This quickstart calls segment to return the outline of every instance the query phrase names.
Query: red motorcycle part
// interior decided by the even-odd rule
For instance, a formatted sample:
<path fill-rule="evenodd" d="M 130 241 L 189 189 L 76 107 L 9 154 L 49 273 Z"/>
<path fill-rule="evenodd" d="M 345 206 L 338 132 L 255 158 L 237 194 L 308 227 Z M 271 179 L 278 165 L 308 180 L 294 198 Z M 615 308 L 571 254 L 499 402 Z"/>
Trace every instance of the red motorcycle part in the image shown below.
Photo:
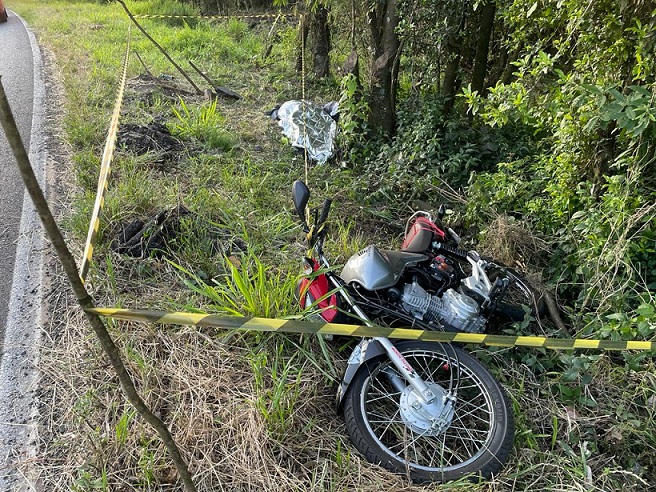
<path fill-rule="evenodd" d="M 320 274 L 307 278 L 301 278 L 298 283 L 296 289 L 296 296 L 299 301 L 302 308 L 305 309 L 312 305 L 321 312 L 317 313 L 327 322 L 341 322 L 338 309 L 339 305 L 339 297 L 335 294 L 327 296 L 328 292 L 331 290 L 329 282 L 325 274 Z M 306 265 L 312 268 L 312 272 L 317 272 L 320 268 L 318 262 L 311 258 L 305 258 Z M 322 299 L 317 303 L 317 299 Z"/>
<path fill-rule="evenodd" d="M 410 228 L 407 235 L 404 239 L 400 250 L 413 253 L 423 253 L 428 250 L 433 240 L 442 241 L 446 241 L 446 233 L 426 217 L 418 217 Z"/>

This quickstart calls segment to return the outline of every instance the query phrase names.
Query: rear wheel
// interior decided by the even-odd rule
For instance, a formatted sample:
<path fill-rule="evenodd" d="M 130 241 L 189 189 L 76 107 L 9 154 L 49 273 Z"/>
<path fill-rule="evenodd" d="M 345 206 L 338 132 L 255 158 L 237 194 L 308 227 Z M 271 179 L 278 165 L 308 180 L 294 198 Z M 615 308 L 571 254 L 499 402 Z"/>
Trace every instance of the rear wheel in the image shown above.
<path fill-rule="evenodd" d="M 511 449 L 514 435 L 514 423 L 504 391 L 482 364 L 461 349 L 450 345 L 411 341 L 398 343 L 397 348 L 416 372 L 437 395 L 450 391 L 456 396 L 453 406 L 441 413 L 443 420 L 437 425 L 416 411 L 414 389 L 405 386 L 405 382 L 386 355 L 379 356 L 365 363 L 354 377 L 344 401 L 344 410 L 347 428 L 355 446 L 370 462 L 378 464 L 394 472 L 408 474 L 411 479 L 417 482 L 454 480 L 469 475 L 474 479 L 481 477 L 487 478 L 500 470 Z"/>
<path fill-rule="evenodd" d="M 504 297 L 494 310 L 494 314 L 507 321 L 521 321 L 525 319 L 526 313 L 537 320 L 543 315 L 545 310 L 544 302 L 540 293 L 529 284 L 525 277 L 513 269 L 491 262 L 486 266 L 486 272 L 491 282 L 494 282 L 497 277 L 507 277 L 510 281 Z"/>

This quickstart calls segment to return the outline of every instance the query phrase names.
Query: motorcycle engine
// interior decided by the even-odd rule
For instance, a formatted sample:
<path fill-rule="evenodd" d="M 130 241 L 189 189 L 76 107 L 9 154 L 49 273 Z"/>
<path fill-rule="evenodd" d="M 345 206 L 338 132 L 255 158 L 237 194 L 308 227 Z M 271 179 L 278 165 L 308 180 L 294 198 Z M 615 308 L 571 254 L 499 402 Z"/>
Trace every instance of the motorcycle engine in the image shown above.
<path fill-rule="evenodd" d="M 447 324 L 460 331 L 475 333 L 480 333 L 485 329 L 486 319 L 479 315 L 480 310 L 479 305 L 474 299 L 451 288 L 447 289 L 441 296 L 432 295 L 427 292 L 416 281 L 404 286 L 401 298 L 404 309 L 420 320 L 439 321 Z"/>

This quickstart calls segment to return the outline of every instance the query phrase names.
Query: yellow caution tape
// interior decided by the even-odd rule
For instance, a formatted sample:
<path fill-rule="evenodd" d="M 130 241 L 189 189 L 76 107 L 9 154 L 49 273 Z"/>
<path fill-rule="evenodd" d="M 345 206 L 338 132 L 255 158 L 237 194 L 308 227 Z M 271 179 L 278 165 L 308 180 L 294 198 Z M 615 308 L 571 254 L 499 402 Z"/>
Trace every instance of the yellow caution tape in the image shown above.
<path fill-rule="evenodd" d="M 285 14 L 279 13 L 281 14 L 246 14 L 224 15 L 177 15 L 155 14 L 134 14 L 133 18 L 160 18 L 167 19 L 165 18 L 182 19 L 233 19 L 231 18 L 240 19 L 270 19 L 280 17 L 296 17 L 296 14 L 291 13 Z"/>
<path fill-rule="evenodd" d="M 95 202 L 80 270 L 80 278 L 84 284 L 93 254 L 94 246 L 100 223 L 99 217 L 100 211 L 104 205 L 104 193 L 107 189 L 109 176 L 111 171 L 111 164 L 116 144 L 118 128 L 118 124 L 126 81 L 130 46 L 130 28 L 128 32 L 125 55 L 123 60 L 122 75 L 110 124 L 102 156 L 96 198 Z"/>
<path fill-rule="evenodd" d="M 618 350 L 640 350 L 647 351 L 656 349 L 656 341 L 620 341 L 585 339 L 562 339 L 532 336 L 512 336 L 445 332 L 375 326 L 371 327 L 367 326 L 327 323 L 316 323 L 298 320 L 271 319 L 267 318 L 225 316 L 197 313 L 105 308 L 93 308 L 86 311 L 102 316 L 131 321 L 138 321 L 156 324 L 173 324 L 215 327 L 248 331 L 335 335 L 358 337 L 383 337 L 433 342 L 473 344 L 504 347 L 526 347 L 545 348 L 557 350 L 574 349 Z"/>

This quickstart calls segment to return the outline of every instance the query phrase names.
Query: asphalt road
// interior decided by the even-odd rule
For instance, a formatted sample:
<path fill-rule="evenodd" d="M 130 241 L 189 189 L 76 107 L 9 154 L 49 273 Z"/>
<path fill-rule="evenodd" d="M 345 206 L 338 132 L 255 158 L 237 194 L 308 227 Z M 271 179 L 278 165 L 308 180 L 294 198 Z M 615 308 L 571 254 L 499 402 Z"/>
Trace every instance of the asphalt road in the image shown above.
<path fill-rule="evenodd" d="M 29 463 L 36 458 L 36 443 L 38 439 L 38 416 L 36 410 L 36 396 L 38 389 L 38 348 L 45 319 L 43 308 L 45 238 L 38 217 L 30 200 L 26 195 L 11 150 L 0 128 L 0 491 L 35 491 L 34 483 Z M 35 38 L 19 17 L 9 10 L 8 22 L 0 24 L 0 78 L 35 173 L 47 195 L 46 164 L 48 156 L 45 128 L 46 102 L 41 54 Z"/>
<path fill-rule="evenodd" d="M 29 149 L 32 122 L 34 78 L 32 49 L 28 35 L 21 21 L 14 15 L 10 15 L 7 22 L 0 24 L 0 79 L 5 90 L 25 146 Z M 4 339 L 4 334 L 14 267 L 16 246 L 23 204 L 23 185 L 11 151 L 3 133 L 0 131 L 0 340 Z"/>

